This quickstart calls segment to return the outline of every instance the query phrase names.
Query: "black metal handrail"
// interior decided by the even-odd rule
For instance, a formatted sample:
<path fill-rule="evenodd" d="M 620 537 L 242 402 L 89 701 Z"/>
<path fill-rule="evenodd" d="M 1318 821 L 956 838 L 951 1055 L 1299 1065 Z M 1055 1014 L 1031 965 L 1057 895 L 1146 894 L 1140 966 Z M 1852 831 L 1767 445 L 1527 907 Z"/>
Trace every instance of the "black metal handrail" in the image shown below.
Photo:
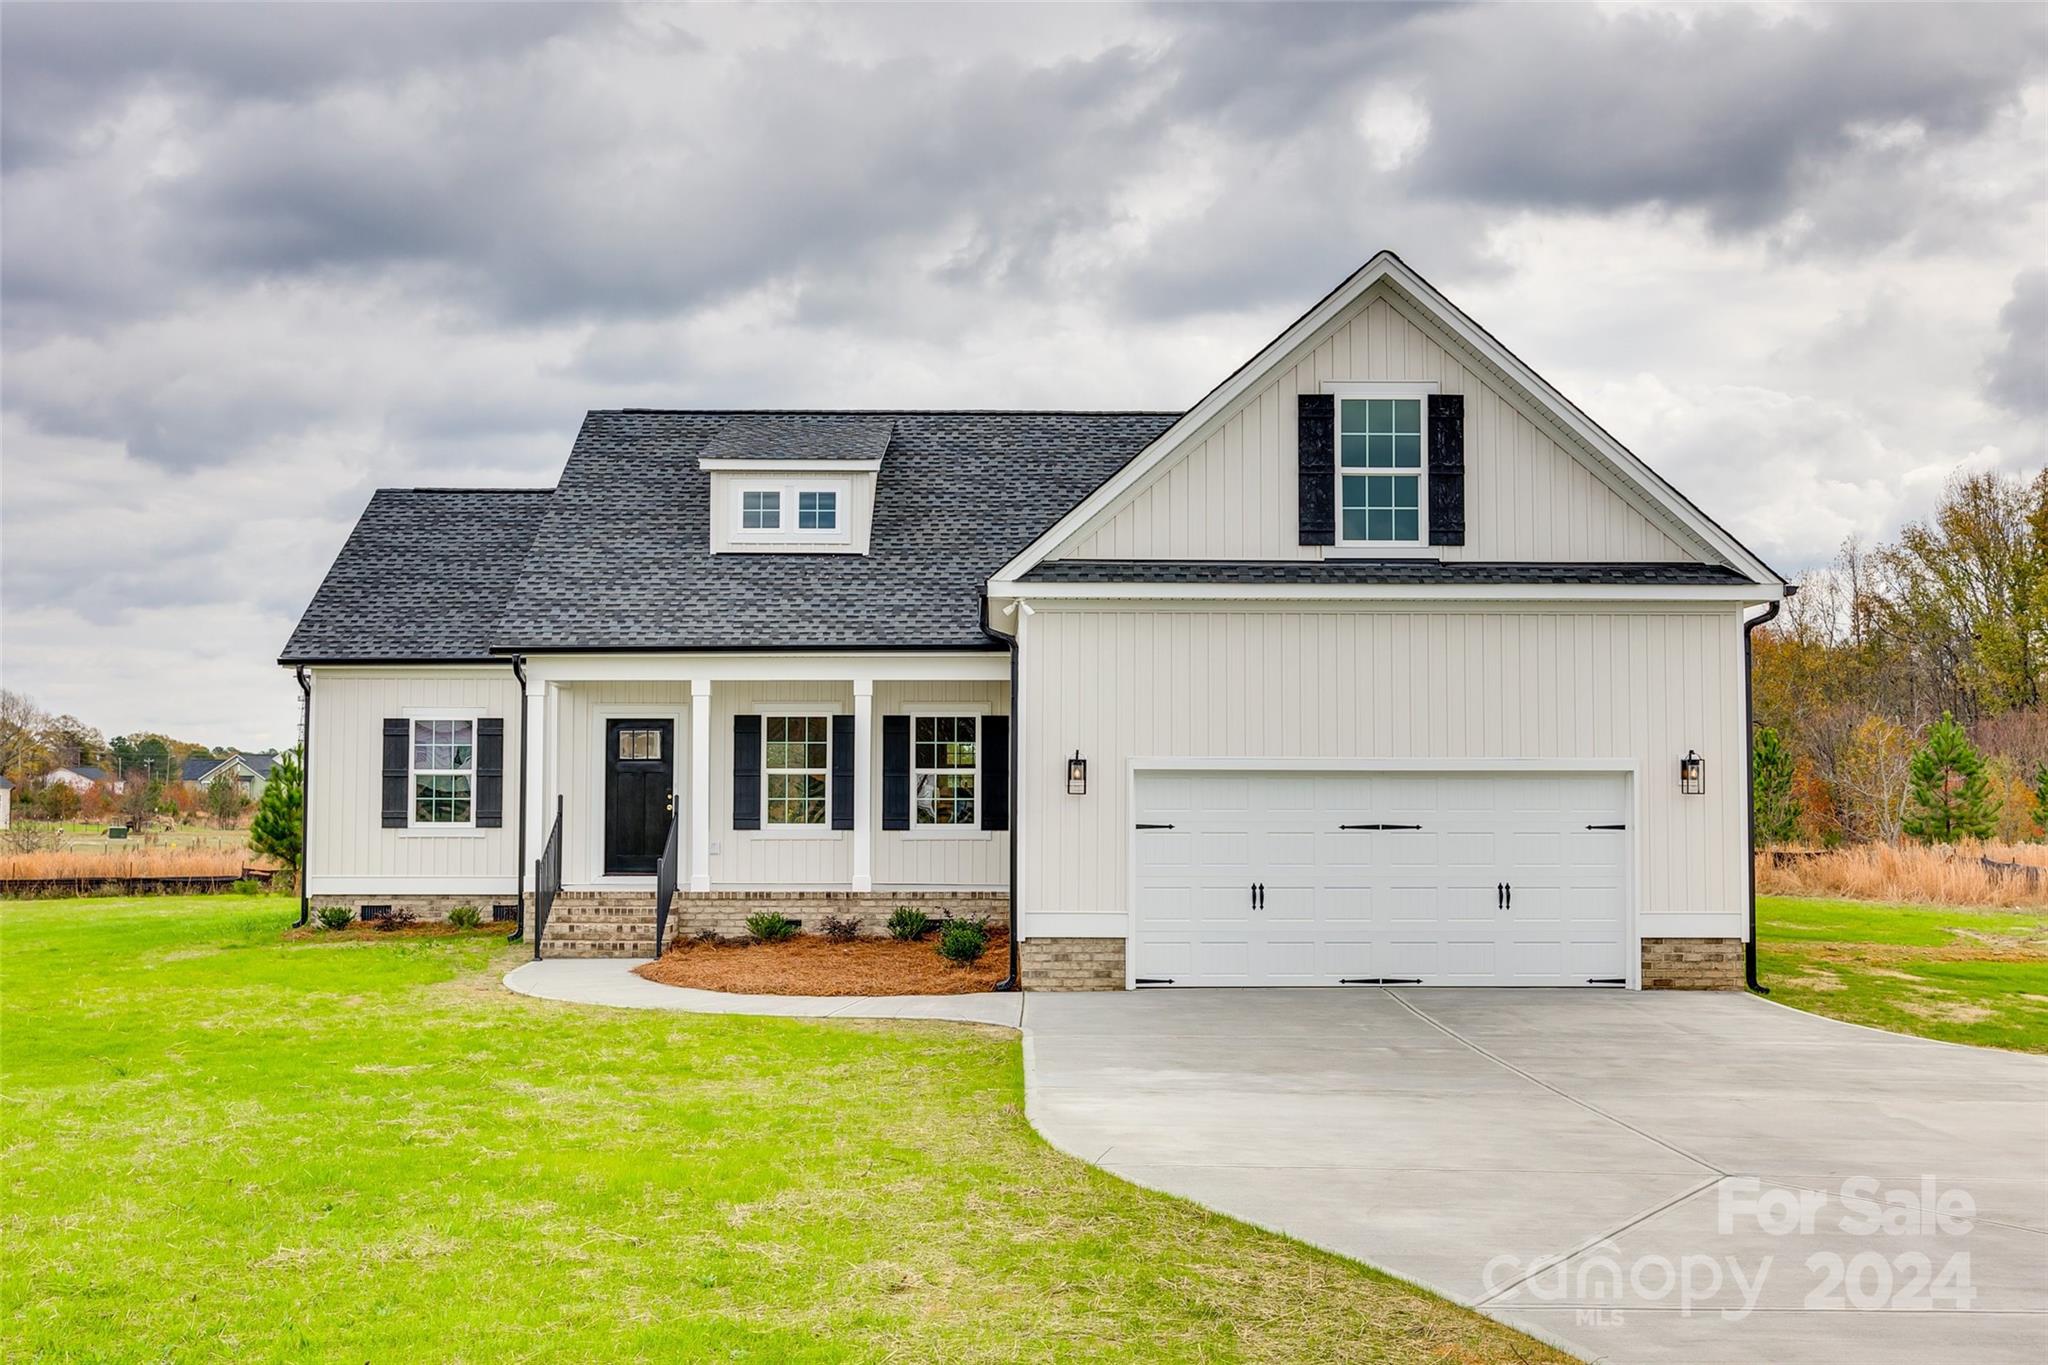
<path fill-rule="evenodd" d="M 676 816 L 671 812 L 662 851 L 657 864 L 656 877 L 654 954 L 658 960 L 663 953 L 666 924 L 677 885 L 678 863 L 679 828 Z"/>
<path fill-rule="evenodd" d="M 533 953 L 536 960 L 540 959 L 544 932 L 553 903 L 561 888 L 563 809 L 562 797 L 558 796 L 557 813 L 550 832 L 535 866 L 535 907 L 533 941 Z"/>

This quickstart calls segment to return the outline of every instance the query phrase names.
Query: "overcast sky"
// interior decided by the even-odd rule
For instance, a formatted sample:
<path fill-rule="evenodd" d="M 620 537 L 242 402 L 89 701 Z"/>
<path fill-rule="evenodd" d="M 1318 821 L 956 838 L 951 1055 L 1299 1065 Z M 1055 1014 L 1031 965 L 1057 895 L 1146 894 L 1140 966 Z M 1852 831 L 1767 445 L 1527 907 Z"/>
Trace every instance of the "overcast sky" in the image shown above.
<path fill-rule="evenodd" d="M 612 9 L 594 6 L 7 6 L 0 10 L 0 454 L 0 644 L 6 684 L 103 728 L 258 746 L 292 741 L 298 692 L 272 661 L 373 487 L 552 484 L 588 407 L 717 405 L 1185 407 L 1378 248 L 1393 248 L 1751 546 L 1788 572 L 1926 513 L 1957 467 L 2039 468 L 2048 424 L 2048 27 L 2042 6 L 1818 9 L 1456 8 Z"/>

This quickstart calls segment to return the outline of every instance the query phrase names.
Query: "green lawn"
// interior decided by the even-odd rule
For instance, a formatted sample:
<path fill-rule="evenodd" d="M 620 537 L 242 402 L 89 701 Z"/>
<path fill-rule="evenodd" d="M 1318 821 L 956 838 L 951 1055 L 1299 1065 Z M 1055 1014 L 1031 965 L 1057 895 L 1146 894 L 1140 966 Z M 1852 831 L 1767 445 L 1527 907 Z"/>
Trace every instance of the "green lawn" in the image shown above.
<path fill-rule="evenodd" d="M 498 981 L 520 952 L 481 940 L 282 942 L 294 905 L 284 898 L 200 897 L 0 903 L 0 1066 L 5 1118 L 0 1215 L 0 1355 L 10 1359 L 459 1360 L 1557 1360 L 1555 1353 L 1482 1318 L 1346 1262 L 1122 1183 L 1044 1146 L 1022 1120 L 1020 1047 L 1013 1034 L 964 1026 L 795 1022 L 644 1014 L 560 1006 L 509 995 Z"/>
<path fill-rule="evenodd" d="M 2048 912 L 1873 904 L 1864 902 L 1763 896 L 1758 907 L 1759 977 L 1777 1001 L 1848 1021 L 1950 1041 L 2048 1054 Z"/>

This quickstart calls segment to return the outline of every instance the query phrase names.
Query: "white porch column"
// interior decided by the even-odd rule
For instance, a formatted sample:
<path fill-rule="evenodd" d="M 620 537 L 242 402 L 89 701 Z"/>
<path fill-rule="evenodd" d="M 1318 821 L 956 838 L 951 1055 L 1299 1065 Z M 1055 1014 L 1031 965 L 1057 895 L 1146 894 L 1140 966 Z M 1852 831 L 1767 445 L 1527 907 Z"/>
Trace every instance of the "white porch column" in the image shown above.
<path fill-rule="evenodd" d="M 873 711 L 874 681 L 872 677 L 858 676 L 852 680 L 854 707 L 854 819 L 851 885 L 853 892 L 872 891 L 872 854 L 874 839 L 874 814 L 871 796 L 873 779 Z"/>
<path fill-rule="evenodd" d="M 526 770 L 525 775 L 526 865 L 519 871 L 530 893 L 532 889 L 533 862 L 539 858 L 552 816 L 552 807 L 547 798 L 548 748 L 546 744 L 546 703 L 549 684 L 529 677 L 526 686 L 523 721 L 525 729 Z"/>
<path fill-rule="evenodd" d="M 689 817 L 688 855 L 690 890 L 703 892 L 711 889 L 709 866 L 711 829 L 711 682 L 705 678 L 692 678 L 690 715 L 691 731 L 690 754 L 691 773 L 688 793 Z"/>

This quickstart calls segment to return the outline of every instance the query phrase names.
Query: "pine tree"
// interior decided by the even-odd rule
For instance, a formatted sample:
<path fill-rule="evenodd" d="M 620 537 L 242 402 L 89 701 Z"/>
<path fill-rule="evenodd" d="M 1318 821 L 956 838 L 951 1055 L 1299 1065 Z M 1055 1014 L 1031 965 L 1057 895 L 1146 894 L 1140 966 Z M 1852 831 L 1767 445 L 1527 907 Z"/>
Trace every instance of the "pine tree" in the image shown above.
<path fill-rule="evenodd" d="M 1753 781 L 1752 790 L 1754 833 L 1757 848 L 1791 842 L 1797 835 L 1802 810 L 1794 790 L 1795 761 L 1774 728 L 1767 726 L 1757 729 L 1753 745 Z"/>
<path fill-rule="evenodd" d="M 2036 826 L 2041 832 L 2040 839 L 2048 842 L 2048 762 L 2038 766 L 2034 777 L 2033 788 L 2035 819 Z"/>
<path fill-rule="evenodd" d="M 1924 744 L 1914 755 L 1910 767 L 1910 809 L 1902 825 L 1905 833 L 1924 842 L 1949 844 L 1966 837 L 1987 838 L 1994 834 L 2001 801 L 1992 795 L 1982 758 L 1947 712 L 1930 730 Z"/>
<path fill-rule="evenodd" d="M 291 873 L 296 887 L 303 861 L 304 837 L 304 793 L 302 772 L 295 749 L 279 755 L 265 786 L 258 809 L 251 822 L 249 844 L 255 854 L 273 859 Z"/>

